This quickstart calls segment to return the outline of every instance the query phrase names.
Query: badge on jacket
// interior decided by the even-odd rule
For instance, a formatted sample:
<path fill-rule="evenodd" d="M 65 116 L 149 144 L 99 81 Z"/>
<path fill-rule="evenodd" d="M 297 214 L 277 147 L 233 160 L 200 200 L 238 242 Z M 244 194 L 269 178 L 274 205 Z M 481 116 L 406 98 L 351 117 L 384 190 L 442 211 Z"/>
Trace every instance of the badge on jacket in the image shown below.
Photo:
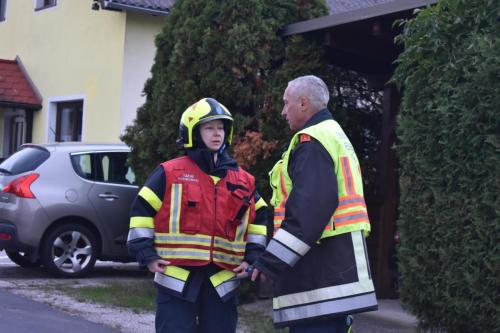
<path fill-rule="evenodd" d="M 303 142 L 307 142 L 312 141 L 312 139 L 310 135 L 305 134 L 301 134 L 299 138 L 299 139 L 301 143 Z"/>

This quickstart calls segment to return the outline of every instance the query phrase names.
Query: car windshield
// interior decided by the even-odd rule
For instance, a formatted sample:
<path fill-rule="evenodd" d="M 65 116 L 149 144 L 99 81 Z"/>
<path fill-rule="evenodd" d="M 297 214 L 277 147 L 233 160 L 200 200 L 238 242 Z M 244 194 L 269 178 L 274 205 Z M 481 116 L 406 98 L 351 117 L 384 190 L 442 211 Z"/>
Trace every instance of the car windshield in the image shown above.
<path fill-rule="evenodd" d="M 28 146 L 15 153 L 0 164 L 0 173 L 5 173 L 11 175 L 15 175 L 26 172 L 31 171 L 35 169 L 43 163 L 51 155 L 48 151 L 43 148 L 34 146 Z"/>

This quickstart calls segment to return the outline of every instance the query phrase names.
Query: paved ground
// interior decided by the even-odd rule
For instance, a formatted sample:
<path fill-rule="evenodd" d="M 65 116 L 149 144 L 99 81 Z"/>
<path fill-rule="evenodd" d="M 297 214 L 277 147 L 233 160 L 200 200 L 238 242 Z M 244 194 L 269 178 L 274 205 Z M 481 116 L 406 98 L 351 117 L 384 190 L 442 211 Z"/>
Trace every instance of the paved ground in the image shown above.
<path fill-rule="evenodd" d="M 94 323 L 55 309 L 43 303 L 33 301 L 30 299 L 7 292 L 0 289 L 0 333 L 9 333 L 13 332 L 20 333 L 30 333 L 34 332 L 43 333 L 66 333 L 69 331 L 73 333 L 119 333 L 119 331 L 106 326 Z"/>
<path fill-rule="evenodd" d="M 17 266 L 6 257 L 4 252 L 0 251 L 0 292 L 5 291 L 27 297 L 38 302 L 48 304 L 53 308 L 95 323 L 104 324 L 113 329 L 126 333 L 154 332 L 154 313 L 144 313 L 140 314 L 114 307 L 95 304 L 90 305 L 71 298 L 64 294 L 47 287 L 70 283 L 83 285 L 96 284 L 106 284 L 112 281 L 123 280 L 151 279 L 145 271 L 141 270 L 134 264 L 117 264 L 106 262 L 98 262 L 95 270 L 83 279 L 54 279 L 42 269 L 23 269 Z M 379 300 L 379 311 L 355 315 L 354 333 L 413 333 L 417 332 L 415 318 L 402 310 L 397 300 Z M 242 306 L 247 310 L 271 315 L 271 300 L 263 300 Z M 237 333 L 253 333 L 240 324 Z M 5 306 L 4 298 L 0 294 L 0 312 Z M 24 332 L 18 329 L 4 332 Z M 0 333 L 4 333 L 2 326 L 0 324 Z M 0 323 L 4 320 L 0 315 Z"/>

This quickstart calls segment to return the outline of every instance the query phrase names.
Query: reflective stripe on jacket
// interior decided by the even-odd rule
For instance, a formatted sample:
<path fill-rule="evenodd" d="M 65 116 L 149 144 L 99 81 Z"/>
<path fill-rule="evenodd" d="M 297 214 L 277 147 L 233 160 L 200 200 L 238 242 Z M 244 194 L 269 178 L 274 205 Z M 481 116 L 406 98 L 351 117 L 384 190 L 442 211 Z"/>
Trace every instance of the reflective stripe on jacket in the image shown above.
<path fill-rule="evenodd" d="M 170 265 L 165 268 L 164 273 L 155 273 L 154 281 L 158 284 L 174 292 L 174 294 L 181 295 L 184 293 L 191 271 L 181 267 Z M 219 296 L 223 301 L 233 294 L 231 293 L 240 286 L 240 280 L 232 280 L 236 273 L 222 269 L 210 276 L 210 280 Z"/>
<path fill-rule="evenodd" d="M 277 294 L 273 299 L 273 321 L 276 327 L 283 327 L 318 320 L 318 318 L 333 317 L 340 314 L 349 314 L 377 310 L 377 301 L 366 252 L 366 245 L 362 230 L 327 238 L 319 245 L 312 248 L 293 269 L 279 280 Z M 300 281 L 300 278 L 308 275 L 307 279 Z"/>

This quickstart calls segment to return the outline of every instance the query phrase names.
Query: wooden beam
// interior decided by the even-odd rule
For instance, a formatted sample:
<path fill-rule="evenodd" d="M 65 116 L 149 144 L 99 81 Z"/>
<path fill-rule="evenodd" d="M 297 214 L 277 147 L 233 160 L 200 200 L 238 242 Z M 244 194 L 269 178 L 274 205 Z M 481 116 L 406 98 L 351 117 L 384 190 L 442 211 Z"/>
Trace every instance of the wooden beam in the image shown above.
<path fill-rule="evenodd" d="M 436 0 L 398 0 L 381 4 L 346 12 L 334 14 L 291 24 L 284 27 L 281 33 L 282 36 L 286 36 L 304 33 L 324 29 L 349 23 L 364 20 L 389 14 L 431 5 L 437 2 Z"/>

